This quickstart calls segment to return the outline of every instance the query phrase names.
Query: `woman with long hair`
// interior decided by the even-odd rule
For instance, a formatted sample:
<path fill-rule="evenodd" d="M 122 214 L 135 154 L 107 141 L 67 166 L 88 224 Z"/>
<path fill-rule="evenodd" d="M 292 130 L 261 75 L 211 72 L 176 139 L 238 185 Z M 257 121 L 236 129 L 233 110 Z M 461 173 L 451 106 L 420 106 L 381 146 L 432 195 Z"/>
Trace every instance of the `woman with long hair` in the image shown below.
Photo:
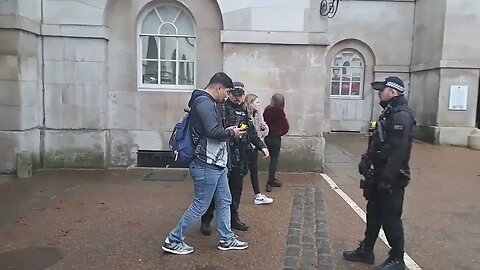
<path fill-rule="evenodd" d="M 266 107 L 263 114 L 265 121 L 269 128 L 269 132 L 265 139 L 265 143 L 270 153 L 271 158 L 269 165 L 269 172 L 268 181 L 266 187 L 266 191 L 269 192 L 271 191 L 272 187 L 281 187 L 281 183 L 275 176 L 277 169 L 278 165 L 278 161 L 281 145 L 281 137 L 286 134 L 289 130 L 289 124 L 284 111 L 285 99 L 283 95 L 279 93 L 276 93 L 272 96 L 270 105 Z"/>
<path fill-rule="evenodd" d="M 252 144 L 247 152 L 249 169 L 250 173 L 251 183 L 255 194 L 254 203 L 258 205 L 261 204 L 269 204 L 273 202 L 273 199 L 266 196 L 260 192 L 258 174 L 258 152 Z M 248 94 L 245 98 L 245 105 L 250 117 L 257 132 L 259 138 L 263 140 L 269 132 L 268 126 L 263 120 L 262 114 L 260 112 L 260 105 L 259 96 L 252 94 Z"/>

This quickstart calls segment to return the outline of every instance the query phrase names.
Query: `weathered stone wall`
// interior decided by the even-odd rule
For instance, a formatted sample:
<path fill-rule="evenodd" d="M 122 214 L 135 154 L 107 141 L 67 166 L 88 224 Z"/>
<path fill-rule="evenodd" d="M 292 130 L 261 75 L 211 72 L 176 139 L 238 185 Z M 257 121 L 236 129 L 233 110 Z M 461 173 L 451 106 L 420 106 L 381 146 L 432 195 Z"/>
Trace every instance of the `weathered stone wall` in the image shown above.
<path fill-rule="evenodd" d="M 32 163 L 36 168 L 40 161 L 39 132 L 38 128 L 42 120 L 41 85 L 40 76 L 41 72 L 40 41 L 37 35 L 39 28 L 39 8 L 38 1 L 31 0 L 19 1 L 0 1 L 0 153 L 0 172 L 13 172 L 16 168 L 17 153 L 24 151 L 30 154 Z"/>
<path fill-rule="evenodd" d="M 419 125 L 417 135 L 433 142 L 464 145 L 467 132 L 472 131 L 475 120 L 480 64 L 478 35 L 472 35 L 480 26 L 480 2 L 472 0 L 341 1 L 339 11 L 332 20 L 318 15 L 320 0 L 247 0 L 243 1 L 179 0 L 178 4 L 187 9 L 195 21 L 197 58 L 196 87 L 203 88 L 213 73 L 224 69 L 234 80 L 245 82 L 248 91 L 260 95 L 263 106 L 268 105 L 272 93 L 279 92 L 286 96 L 286 112 L 292 128 L 283 141 L 282 169 L 322 170 L 324 134 L 332 129 L 331 107 L 336 106 L 329 98 L 331 58 L 343 48 L 361 52 L 366 64 L 363 96 L 355 104 L 355 123 L 334 119 L 336 126 L 365 125 L 379 114 L 378 99 L 370 87 L 370 82 L 392 75 L 400 76 L 407 84 L 410 103 L 416 112 Z M 156 90 L 141 89 L 138 82 L 137 42 L 139 21 L 148 10 L 165 1 L 159 0 L 80 0 L 76 1 L 38 0 L 0 0 L 0 149 L 3 154 L 0 158 L 0 172 L 15 171 L 17 152 L 30 152 L 34 166 L 57 167 L 90 167 L 129 166 L 135 164 L 137 150 L 168 150 L 167 143 L 172 127 L 181 117 L 193 87 Z M 448 110 L 449 87 L 453 84 L 469 85 L 468 109 L 457 113 Z"/>
<path fill-rule="evenodd" d="M 285 160 L 282 164 L 282 169 L 312 169 L 321 170 L 323 157 L 323 145 L 324 141 L 322 135 L 325 127 L 321 124 L 325 115 L 323 103 L 325 98 L 324 87 L 324 62 L 325 46 L 303 46 L 243 44 L 225 44 L 224 57 L 224 70 L 236 80 L 244 82 L 246 89 L 246 93 L 254 93 L 259 96 L 264 107 L 270 103 L 271 96 L 275 93 L 282 93 L 285 97 L 286 103 L 285 110 L 290 126 L 290 131 L 282 140 L 282 146 L 284 153 L 280 157 Z"/>
<path fill-rule="evenodd" d="M 415 10 L 415 34 L 413 42 L 413 50 L 411 72 L 411 94 L 410 103 L 417 114 L 417 122 L 416 137 L 434 143 L 440 144 L 467 145 L 468 136 L 475 128 L 479 82 L 480 60 L 480 49 L 477 45 L 479 41 L 478 36 L 470 34 L 480 27 L 480 2 L 471 0 L 462 1 L 448 0 L 435 1 L 431 0 L 417 0 Z M 451 85 L 468 85 L 468 96 L 467 109 L 463 111 L 455 111 L 449 110 L 450 89 Z"/>

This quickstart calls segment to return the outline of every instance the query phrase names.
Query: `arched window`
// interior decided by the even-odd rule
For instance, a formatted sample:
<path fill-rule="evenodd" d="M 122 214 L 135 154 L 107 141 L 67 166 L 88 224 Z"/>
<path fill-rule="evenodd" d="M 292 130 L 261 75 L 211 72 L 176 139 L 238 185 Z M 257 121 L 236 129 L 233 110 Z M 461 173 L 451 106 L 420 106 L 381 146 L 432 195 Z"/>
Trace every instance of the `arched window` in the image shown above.
<path fill-rule="evenodd" d="M 365 66 L 363 58 L 360 54 L 355 51 L 349 50 L 344 50 L 337 54 L 332 62 L 331 73 L 331 96 L 338 97 L 361 97 L 363 91 L 364 77 Z"/>
<path fill-rule="evenodd" d="M 170 3 L 166 3 L 149 10 L 140 22 L 139 29 L 138 45 L 139 57 L 139 82 L 140 88 L 153 89 L 191 89 L 195 83 L 196 37 L 194 22 L 191 16 L 183 7 Z M 184 69 L 190 71 L 185 73 Z"/>

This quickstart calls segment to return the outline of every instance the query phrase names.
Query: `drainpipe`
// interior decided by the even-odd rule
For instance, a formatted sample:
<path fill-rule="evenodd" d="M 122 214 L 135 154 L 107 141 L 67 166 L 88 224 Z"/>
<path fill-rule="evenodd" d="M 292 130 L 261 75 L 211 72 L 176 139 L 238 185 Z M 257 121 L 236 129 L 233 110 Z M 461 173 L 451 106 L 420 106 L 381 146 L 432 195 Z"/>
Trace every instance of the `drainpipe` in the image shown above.
<path fill-rule="evenodd" d="M 41 74 L 42 96 L 42 123 L 40 129 L 40 164 L 41 168 L 45 168 L 44 154 L 45 150 L 45 140 L 46 118 L 46 113 L 45 90 L 45 60 L 44 37 L 43 33 L 44 15 L 44 0 L 41 0 L 40 5 L 41 3 L 41 15 L 40 28 L 41 50 L 41 67 L 42 65 Z"/>
<path fill-rule="evenodd" d="M 409 78 L 409 89 L 408 97 L 407 101 L 410 101 L 411 92 L 412 88 L 411 89 L 412 75 L 411 68 L 414 62 L 413 55 L 414 55 L 415 41 L 415 33 L 416 15 L 416 2 L 413 2 L 414 7 L 413 18 L 412 33 L 411 46 L 411 50 L 409 74 L 408 78 Z"/>
<path fill-rule="evenodd" d="M 372 121 L 376 121 L 376 119 L 374 117 L 375 105 L 376 107 L 375 101 L 375 97 L 376 91 L 372 90 L 374 89 L 368 89 L 373 91 L 370 92 L 372 93 L 371 98 L 371 116 L 369 126 Z M 376 75 L 375 68 L 376 63 L 374 63 L 373 66 L 373 81 L 377 80 L 375 78 Z M 368 127 L 367 129 L 367 134 L 368 132 Z"/>

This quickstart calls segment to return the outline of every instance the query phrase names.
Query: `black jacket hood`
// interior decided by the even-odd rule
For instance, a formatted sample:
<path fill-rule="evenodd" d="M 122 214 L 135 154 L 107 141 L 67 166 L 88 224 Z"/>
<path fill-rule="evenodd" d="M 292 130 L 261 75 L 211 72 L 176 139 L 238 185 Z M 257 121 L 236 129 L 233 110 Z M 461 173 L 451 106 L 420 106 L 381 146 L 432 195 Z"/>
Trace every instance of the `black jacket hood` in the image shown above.
<path fill-rule="evenodd" d="M 190 99 L 188 103 L 188 107 L 191 107 L 193 103 L 194 100 L 198 97 L 203 96 L 207 96 L 213 100 L 214 101 L 213 97 L 207 92 L 203 90 L 197 89 L 192 92 Z"/>

